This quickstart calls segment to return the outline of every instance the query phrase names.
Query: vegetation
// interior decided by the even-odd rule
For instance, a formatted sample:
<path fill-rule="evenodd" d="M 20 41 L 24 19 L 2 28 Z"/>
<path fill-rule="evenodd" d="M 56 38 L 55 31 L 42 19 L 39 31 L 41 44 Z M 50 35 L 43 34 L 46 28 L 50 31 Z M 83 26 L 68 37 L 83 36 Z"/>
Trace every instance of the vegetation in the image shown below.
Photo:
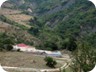
<path fill-rule="evenodd" d="M 54 51 L 57 50 L 61 50 L 66 49 L 72 52 L 75 60 L 73 60 L 73 67 L 72 65 L 73 72 L 82 71 L 86 72 L 94 67 L 95 62 L 96 63 L 95 59 L 96 60 L 95 56 L 96 54 L 96 23 L 96 10 L 93 4 L 87 0 L 50 0 L 21 0 L 17 2 L 16 0 L 10 0 L 13 4 L 12 8 L 16 9 L 20 10 L 19 9 L 23 11 L 22 13 L 28 14 L 30 15 L 34 15 L 34 19 L 30 19 L 29 22 L 32 27 L 28 30 L 26 31 L 28 32 L 33 36 L 37 38 L 37 40 L 40 40 L 40 44 L 36 45 L 37 48 L 46 50 L 50 50 Z M 20 25 L 17 23 L 8 19 L 3 15 L 1 15 L 0 18 L 1 21 L 6 22 L 12 25 L 14 25 L 21 28 L 22 30 L 26 30 L 26 28 L 24 26 Z M 46 57 L 45 60 L 47 63 L 46 65 L 50 66 L 55 67 L 56 63 L 52 58 L 48 57 Z M 5 47 L 4 44 L 7 46 L 7 44 L 5 41 L 7 41 L 7 39 L 4 37 L 4 41 L 3 41 L 3 37 L 1 34 L 0 42 L 1 40 L 0 44 L 2 48 L 1 49 Z M 33 39 L 28 39 L 30 42 L 25 41 L 27 39 L 22 39 L 19 38 L 17 39 L 18 43 L 24 42 L 30 44 L 35 40 Z M 11 48 L 9 45 L 11 45 L 12 44 L 10 40 L 8 40 L 9 41 L 8 43 L 8 48 L 10 48 L 9 51 Z M 34 12 L 30 13 L 27 12 L 28 8 L 33 9 L 31 10 Z M 10 39 L 11 38 L 9 36 L 8 39 Z M 82 45 L 81 41 L 82 42 L 84 42 Z M 21 37 L 22 38 L 24 35 L 21 36 Z M 13 42 L 14 40 L 11 39 Z M 79 44 L 78 41 L 80 41 L 80 42 Z M 19 33 L 20 35 L 22 34 L 20 33 Z M 34 43 L 36 43 L 35 41 Z"/>
<path fill-rule="evenodd" d="M 13 49 L 13 46 L 12 46 L 15 42 L 16 41 L 12 38 L 8 36 L 4 33 L 0 33 L 0 51 L 5 51 L 3 50 L 10 51 Z"/>
<path fill-rule="evenodd" d="M 71 67 L 73 71 L 74 72 L 78 72 L 76 71 L 81 72 L 83 72 L 81 71 L 86 72 L 91 71 L 94 67 L 96 63 L 96 55 L 95 57 L 96 53 L 96 50 L 95 52 L 91 46 L 90 48 L 90 45 L 84 42 L 83 42 L 78 45 L 78 49 L 74 52 L 73 57 L 74 55 L 73 60 L 73 62 Z"/>
<path fill-rule="evenodd" d="M 78 40 L 76 39 L 81 39 L 81 37 L 85 37 L 84 38 L 83 40 L 90 43 L 90 45 L 96 47 L 96 43 L 95 40 L 92 39 L 95 38 L 96 32 L 95 28 L 96 26 L 95 24 L 96 20 L 96 11 L 92 3 L 86 0 L 77 0 L 79 1 L 73 0 L 54 0 L 56 1 L 50 0 L 21 0 L 17 2 L 16 0 L 10 0 L 13 4 L 15 8 L 15 9 L 19 9 L 23 11 L 23 12 L 27 12 L 28 8 L 32 9 L 32 14 L 29 13 L 29 15 L 34 15 L 34 19 L 30 19 L 29 21 L 31 26 L 32 26 L 28 31 L 29 33 L 33 35 L 39 40 L 40 40 L 40 44 L 37 46 L 36 47 L 40 49 L 55 50 L 59 50 L 66 49 L 70 51 L 74 51 L 77 47 L 76 41 Z M 1 16 L 1 19 L 4 21 L 6 21 L 11 24 L 18 25 L 20 24 L 16 23 L 15 23 L 7 19 L 3 16 Z M 18 26 L 23 29 L 25 28 L 22 26 Z M 18 3 L 18 5 L 14 5 L 17 3 Z M 31 6 L 32 5 L 34 6 Z"/>
<path fill-rule="evenodd" d="M 46 65 L 52 68 L 54 68 L 57 63 L 53 58 L 49 57 L 45 57 L 44 61 L 45 60 L 46 61 Z"/>
<path fill-rule="evenodd" d="M 11 66 L 11 67 L 21 67 L 21 68 L 35 68 L 35 69 L 43 69 L 44 68 L 44 69 L 49 69 L 50 67 L 49 67 L 45 65 L 47 63 L 44 61 L 44 57 L 38 56 L 39 55 L 36 56 L 30 53 L 26 53 L 26 52 L 0 52 L 0 63 L 2 63 L 4 66 Z M 61 67 L 63 64 L 57 63 L 56 68 Z M 22 70 L 20 69 L 20 71 L 18 69 L 16 69 L 17 70 L 17 72 L 20 72 Z M 29 70 L 27 72 L 29 72 Z M 23 72 L 25 72 L 24 70 Z M 34 70 L 33 71 L 34 72 Z M 61 61 L 61 60 L 60 60 Z M 10 69 L 9 69 L 10 70 Z M 14 69 L 13 69 L 14 70 Z M 14 72 L 14 71 L 13 71 Z M 32 72 L 32 71 L 31 72 Z"/>
<path fill-rule="evenodd" d="M 57 0 L 54 2 L 51 0 L 47 1 L 49 2 L 46 1 L 41 1 L 39 5 L 40 5 L 39 8 L 39 13 L 37 9 L 34 11 L 37 11 L 39 14 L 36 19 L 32 21 L 31 19 L 31 23 L 33 27 L 29 30 L 31 34 L 36 35 L 37 35 L 36 37 L 40 39 L 42 43 L 41 44 L 41 45 L 37 47 L 40 49 L 55 50 L 66 49 L 72 51 L 74 51 L 75 50 L 77 46 L 76 42 L 78 38 L 81 39 L 81 37 L 85 37 L 84 38 L 83 40 L 87 42 L 91 43 L 91 46 L 95 46 L 96 42 L 93 42 L 92 36 L 94 39 L 93 34 L 94 36 L 96 31 L 94 30 L 95 26 L 95 22 L 96 18 L 95 20 L 96 13 L 95 13 L 96 11 L 93 6 L 92 3 L 91 3 L 86 0 L 81 1 L 81 0 L 76 1 L 75 6 L 74 3 L 71 7 L 63 9 L 57 12 L 56 11 L 53 13 L 48 14 L 47 12 L 50 12 L 48 11 L 52 12 L 51 8 L 52 8 L 50 5 L 50 3 L 53 3 L 53 7 L 54 7 L 53 9 L 58 7 L 58 6 L 56 7 L 54 6 L 59 3 L 59 4 L 63 3 L 62 6 L 63 6 L 67 3 L 69 2 L 67 1 L 63 2 L 63 0 L 61 2 L 58 0 Z M 47 9 L 45 8 L 49 7 L 50 9 L 44 11 L 41 9 Z M 46 5 L 43 5 L 42 3 L 44 2 L 45 3 Z M 45 6 L 47 5 L 48 2 L 48 5 L 49 6 Z M 38 3 L 38 1 L 35 2 Z M 43 15 L 41 14 L 44 13 Z M 39 23 L 40 25 L 37 24 Z M 40 12 L 41 11 L 43 12 Z M 46 14 L 47 13 L 47 16 Z"/>
<path fill-rule="evenodd" d="M 56 1 L 50 0 L 21 0 L 17 2 L 16 0 L 10 0 L 13 4 L 15 9 L 19 9 L 23 11 L 22 13 L 25 12 L 27 12 L 28 8 L 32 9 L 32 14 L 29 13 L 29 15 L 34 15 L 34 19 L 30 19 L 29 21 L 31 26 L 32 26 L 28 31 L 29 33 L 33 35 L 39 40 L 40 40 L 40 44 L 37 46 L 36 47 L 40 49 L 55 50 L 59 50 L 66 49 L 70 51 L 74 51 L 77 47 L 76 41 L 82 37 L 84 37 L 83 41 L 89 42 L 90 45 L 94 47 L 96 47 L 96 43 L 95 40 L 92 39 L 95 38 L 96 32 L 95 26 L 96 27 L 95 23 L 96 21 L 96 11 L 92 3 L 86 0 L 77 0 L 79 1 L 73 0 L 54 0 Z M 21 25 L 8 19 L 3 15 L 1 15 L 0 18 L 1 20 L 10 24 L 18 26 L 19 25 L 20 28 L 25 29 L 25 27 L 24 26 L 20 26 Z M 18 4 L 18 5 L 15 4 L 19 3 Z M 21 40 L 20 42 L 22 42 Z M 34 6 L 31 6 L 32 5 Z"/>
<path fill-rule="evenodd" d="M 24 26 L 19 24 L 16 22 L 12 21 L 3 15 L 0 15 L 0 20 L 6 23 L 8 23 L 15 26 L 19 27 L 24 30 L 27 29 L 28 29 L 28 28 Z"/>

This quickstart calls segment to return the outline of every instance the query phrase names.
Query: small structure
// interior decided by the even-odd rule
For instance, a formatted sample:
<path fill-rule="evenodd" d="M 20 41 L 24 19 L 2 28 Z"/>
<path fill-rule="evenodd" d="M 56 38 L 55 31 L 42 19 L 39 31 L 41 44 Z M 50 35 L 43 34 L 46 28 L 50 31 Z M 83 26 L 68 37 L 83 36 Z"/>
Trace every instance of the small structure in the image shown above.
<path fill-rule="evenodd" d="M 25 52 L 35 52 L 36 51 L 35 47 L 34 47 L 21 43 L 22 44 L 18 44 L 13 46 L 13 50 L 19 50 Z"/>
<path fill-rule="evenodd" d="M 60 51 L 56 51 L 56 52 L 47 53 L 47 56 L 58 57 L 62 57 L 62 55 Z"/>
<path fill-rule="evenodd" d="M 43 55 L 53 57 L 62 57 L 62 55 L 60 51 L 52 51 L 40 50 L 36 50 L 37 53 Z"/>

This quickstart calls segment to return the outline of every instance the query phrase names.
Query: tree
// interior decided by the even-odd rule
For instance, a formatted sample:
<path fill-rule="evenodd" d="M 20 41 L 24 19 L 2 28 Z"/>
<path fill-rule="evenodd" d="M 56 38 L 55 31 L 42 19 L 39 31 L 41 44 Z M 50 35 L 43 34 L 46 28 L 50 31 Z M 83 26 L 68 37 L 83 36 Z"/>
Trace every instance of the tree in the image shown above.
<path fill-rule="evenodd" d="M 74 57 L 73 58 L 73 62 L 71 67 L 73 71 L 74 72 L 86 72 L 91 71 L 94 67 L 96 63 L 96 53 L 92 47 L 87 43 L 83 42 L 84 43 L 79 43 L 78 48 L 74 53 L 73 55 Z"/>
<path fill-rule="evenodd" d="M 58 48 L 57 44 L 53 41 L 52 40 L 50 41 L 45 41 L 44 46 L 45 47 L 48 49 L 49 47 L 51 51 L 52 49 L 53 51 L 56 50 L 58 50 Z"/>
<path fill-rule="evenodd" d="M 74 38 L 72 37 L 68 37 L 70 38 L 66 38 L 62 43 L 62 49 L 66 49 L 70 51 L 74 51 L 77 47 L 77 45 Z"/>
<path fill-rule="evenodd" d="M 12 45 L 16 42 L 15 41 L 11 36 L 10 38 L 7 34 L 3 33 L 0 33 L 0 51 L 7 50 L 7 51 L 11 51 L 13 49 Z"/>
<path fill-rule="evenodd" d="M 30 33 L 34 35 L 38 35 L 39 31 L 38 27 L 31 27 L 29 30 Z"/>
<path fill-rule="evenodd" d="M 6 46 L 5 50 L 10 51 L 14 48 L 13 47 L 12 45 L 6 45 Z"/>
<path fill-rule="evenodd" d="M 44 61 L 45 60 L 47 62 L 46 65 L 50 67 L 54 68 L 57 63 L 53 58 L 49 57 L 45 57 Z"/>

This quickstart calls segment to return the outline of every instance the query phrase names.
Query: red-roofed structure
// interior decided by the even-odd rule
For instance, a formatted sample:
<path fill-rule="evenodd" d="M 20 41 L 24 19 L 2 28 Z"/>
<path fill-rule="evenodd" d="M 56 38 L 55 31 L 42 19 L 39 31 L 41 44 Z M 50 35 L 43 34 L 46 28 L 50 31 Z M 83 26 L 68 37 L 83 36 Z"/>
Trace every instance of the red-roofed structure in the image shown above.
<path fill-rule="evenodd" d="M 35 51 L 36 50 L 35 47 L 30 46 L 23 43 L 19 44 L 15 45 L 14 44 L 13 49 L 16 50 L 20 49 L 20 51 L 29 52 Z"/>
<path fill-rule="evenodd" d="M 22 44 L 17 44 L 18 47 L 28 47 L 28 45 L 21 43 Z"/>
<path fill-rule="evenodd" d="M 60 51 L 52 52 L 53 51 L 40 50 L 39 50 L 34 47 L 27 45 L 23 43 L 19 44 L 13 46 L 13 50 L 18 51 L 16 50 L 20 49 L 20 51 L 25 52 L 31 52 L 37 54 L 35 53 L 42 55 L 55 57 L 61 57 L 62 55 Z"/>

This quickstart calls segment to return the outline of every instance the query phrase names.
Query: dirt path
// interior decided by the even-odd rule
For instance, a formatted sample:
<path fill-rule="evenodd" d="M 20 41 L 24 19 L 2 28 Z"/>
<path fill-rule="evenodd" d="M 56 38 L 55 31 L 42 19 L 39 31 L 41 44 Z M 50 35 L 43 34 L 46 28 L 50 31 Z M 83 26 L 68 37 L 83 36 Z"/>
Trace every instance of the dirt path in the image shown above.
<path fill-rule="evenodd" d="M 42 69 L 30 68 L 26 68 L 16 67 L 12 67 L 4 66 L 2 67 L 6 70 L 13 70 L 24 71 L 29 72 L 27 71 L 38 72 L 46 72 L 44 71 L 51 72 L 59 72 L 60 68 L 52 69 Z M 65 63 L 61 68 L 67 67 L 66 66 L 67 64 Z"/>
<path fill-rule="evenodd" d="M 51 72 L 60 72 L 60 70 L 67 69 L 65 68 L 69 67 L 70 63 L 69 65 L 70 61 L 69 63 L 63 61 L 66 60 L 62 58 L 62 59 L 57 60 L 57 62 L 61 63 L 65 63 L 64 64 L 62 67 L 53 69 L 42 69 L 30 68 L 26 68 L 16 67 L 12 67 L 4 66 L 2 67 L 6 70 L 15 70 L 27 72 L 31 71 L 32 72 L 46 72 L 44 71 Z"/>
<path fill-rule="evenodd" d="M 39 69 L 31 68 L 25 68 L 17 67 L 13 67 L 3 66 L 4 69 L 7 70 L 5 69 L 10 70 L 14 70 L 23 71 L 27 71 L 25 72 L 29 71 L 36 72 L 40 72 L 40 70 Z"/>

